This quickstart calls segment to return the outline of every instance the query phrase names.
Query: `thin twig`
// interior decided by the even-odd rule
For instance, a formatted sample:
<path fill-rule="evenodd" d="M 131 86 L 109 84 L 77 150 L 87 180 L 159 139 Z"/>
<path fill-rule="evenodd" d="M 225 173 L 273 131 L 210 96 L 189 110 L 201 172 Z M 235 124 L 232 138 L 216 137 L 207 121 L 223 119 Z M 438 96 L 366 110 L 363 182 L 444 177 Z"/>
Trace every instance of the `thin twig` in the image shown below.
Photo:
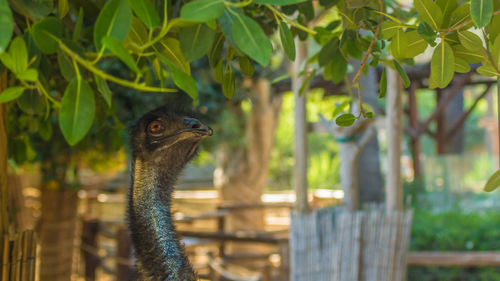
<path fill-rule="evenodd" d="M 362 71 L 370 54 L 371 54 L 373 47 L 377 37 L 380 30 L 380 27 L 383 20 L 384 15 L 380 13 L 379 17 L 379 21 L 371 41 L 369 47 L 364 56 L 362 60 L 359 68 L 353 80 L 353 83 L 356 83 L 356 80 L 359 80 Z M 379 3 L 381 11 L 385 10 L 383 4 L 382 0 L 379 0 Z"/>
<path fill-rule="evenodd" d="M 316 35 L 316 31 L 310 29 L 300 24 L 295 22 L 284 15 L 279 11 L 275 9 L 272 5 L 266 4 L 265 6 L 269 9 L 274 13 L 287 22 L 291 25 L 308 33 L 312 35 Z"/>

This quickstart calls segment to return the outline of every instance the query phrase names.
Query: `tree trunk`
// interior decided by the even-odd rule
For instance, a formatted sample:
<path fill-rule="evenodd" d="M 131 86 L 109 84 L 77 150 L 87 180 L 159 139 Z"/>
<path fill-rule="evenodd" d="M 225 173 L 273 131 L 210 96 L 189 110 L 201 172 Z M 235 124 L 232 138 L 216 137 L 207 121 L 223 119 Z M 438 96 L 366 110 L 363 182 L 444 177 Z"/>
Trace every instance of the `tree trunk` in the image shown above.
<path fill-rule="evenodd" d="M 42 211 L 40 227 L 41 253 L 41 262 L 40 281 L 67 281 L 71 280 L 74 246 L 75 231 L 77 218 L 77 213 L 78 199 L 77 194 L 66 186 L 66 176 L 68 156 L 59 156 L 42 162 L 42 174 L 43 178 L 41 198 L 42 206 Z"/>
<path fill-rule="evenodd" d="M 260 202 L 265 187 L 267 183 L 268 167 L 280 110 L 282 98 L 271 94 L 269 81 L 263 78 L 251 82 L 250 96 L 252 103 L 252 108 L 245 126 L 245 147 L 241 146 L 235 150 L 224 147 L 218 151 L 219 166 L 215 174 L 215 184 L 219 188 L 223 202 L 232 203 L 247 203 Z M 263 214 L 261 210 L 245 210 L 232 212 L 227 218 L 225 227 L 227 231 L 244 230 L 262 230 L 264 225 Z"/>
<path fill-rule="evenodd" d="M 463 89 L 461 89 L 459 93 L 452 99 L 444 111 L 444 122 L 445 132 L 447 133 L 457 120 L 461 117 L 464 112 L 464 102 Z M 449 154 L 459 154 L 463 152 L 464 148 L 464 134 L 465 124 L 459 128 L 456 133 L 451 136 L 447 136 L 444 146 L 444 153 Z M 445 94 L 449 94 L 448 91 L 444 91 Z"/>
<path fill-rule="evenodd" d="M 353 168 L 357 169 L 357 178 L 359 193 L 360 207 L 367 203 L 377 202 L 378 203 L 382 202 L 384 198 L 382 178 L 380 166 L 379 147 L 376 130 L 373 136 L 368 142 L 365 147 L 361 150 L 359 158 L 355 167 Z M 378 108 L 377 97 L 378 96 L 377 89 L 374 85 L 377 85 L 377 76 L 376 69 L 372 68 L 369 68 L 366 74 L 361 76 L 361 95 L 363 103 L 370 105 L 373 108 L 374 114 L 382 114 Z M 356 70 L 359 68 L 360 62 L 359 60 L 351 60 L 351 63 Z M 354 77 L 354 72 L 348 76 L 351 81 Z M 363 132 L 358 132 L 356 137 L 358 140 Z M 357 89 L 353 87 L 353 91 L 357 91 Z"/>

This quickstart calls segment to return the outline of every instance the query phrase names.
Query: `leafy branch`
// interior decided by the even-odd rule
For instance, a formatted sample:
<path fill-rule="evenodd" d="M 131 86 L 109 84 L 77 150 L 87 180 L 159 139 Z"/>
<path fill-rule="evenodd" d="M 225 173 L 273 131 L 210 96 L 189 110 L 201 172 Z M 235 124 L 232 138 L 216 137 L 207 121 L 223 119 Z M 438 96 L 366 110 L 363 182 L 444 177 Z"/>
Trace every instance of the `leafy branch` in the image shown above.
<path fill-rule="evenodd" d="M 163 88 L 153 87 L 135 83 L 130 81 L 126 80 L 110 75 L 96 67 L 90 62 L 82 58 L 68 47 L 60 40 L 56 38 L 53 38 L 58 41 L 60 49 L 68 55 L 68 56 L 93 73 L 104 79 L 126 87 L 146 92 L 177 92 L 177 89 Z"/>
<path fill-rule="evenodd" d="M 360 109 L 360 113 L 365 117 L 366 117 L 363 107 L 362 103 L 361 90 L 361 79 L 360 77 L 367 60 L 371 53 L 373 49 L 373 47 L 377 39 L 384 16 L 384 12 L 381 12 L 379 16 L 379 20 L 376 27 L 374 34 L 371 40 L 368 48 L 363 57 L 361 61 L 360 66 L 352 82 L 357 83 L 358 93 L 358 97 Z M 383 1 L 379 0 L 380 10 L 384 11 Z"/>

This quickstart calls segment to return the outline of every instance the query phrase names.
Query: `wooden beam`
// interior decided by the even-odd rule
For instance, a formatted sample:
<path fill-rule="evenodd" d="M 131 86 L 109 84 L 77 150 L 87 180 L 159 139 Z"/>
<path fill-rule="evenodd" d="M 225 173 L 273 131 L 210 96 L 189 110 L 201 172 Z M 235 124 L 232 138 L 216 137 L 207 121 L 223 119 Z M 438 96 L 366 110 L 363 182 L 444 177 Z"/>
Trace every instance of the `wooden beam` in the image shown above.
<path fill-rule="evenodd" d="M 445 97 L 440 100 L 436 108 L 432 114 L 417 128 L 418 133 L 421 134 L 428 128 L 430 123 L 436 119 L 439 115 L 446 107 L 449 103 L 455 96 L 455 95 L 459 93 L 462 88 L 470 79 L 471 73 L 467 73 L 456 77 L 459 77 L 453 83 L 451 87 Z"/>
<path fill-rule="evenodd" d="M 191 237 L 209 239 L 217 241 L 223 241 L 246 242 L 251 242 L 271 244 L 275 244 L 277 245 L 283 241 L 288 241 L 288 234 L 276 234 L 268 232 L 239 231 L 235 232 L 211 232 L 191 231 L 187 231 L 179 230 L 177 233 L 183 237 Z"/>
<path fill-rule="evenodd" d="M 295 123 L 294 130 L 294 157 L 295 161 L 294 170 L 294 187 L 296 194 L 296 208 L 299 213 L 305 213 L 309 212 L 308 195 L 307 190 L 308 186 L 307 179 L 307 164 L 308 160 L 307 145 L 307 132 L 306 109 L 306 97 L 308 89 L 307 85 L 301 94 L 300 91 L 306 78 L 306 75 L 299 76 L 299 74 L 302 70 L 308 57 L 308 46 L 306 42 L 302 42 L 297 39 L 296 42 L 296 51 L 297 56 L 294 62 L 291 70 L 292 82 L 292 89 L 294 96 L 295 107 L 294 110 L 294 119 Z"/>
<path fill-rule="evenodd" d="M 490 89 L 492 84 L 486 84 L 487 86 L 485 90 L 476 98 L 474 102 L 466 112 L 462 114 L 458 120 L 456 121 L 448 132 L 446 137 L 449 139 L 450 138 L 464 125 L 464 123 L 469 115 L 470 115 L 481 99 L 483 99 L 488 93 Z"/>
<path fill-rule="evenodd" d="M 407 264 L 413 266 L 458 266 L 462 267 L 475 266 L 500 266 L 500 252 L 409 252 L 407 259 Z"/>
<path fill-rule="evenodd" d="M 218 205 L 218 209 L 226 210 L 245 209 L 257 209 L 278 208 L 292 208 L 295 206 L 291 203 L 270 203 L 252 202 L 248 202 L 236 203 L 230 202 L 224 203 L 224 202 Z"/>

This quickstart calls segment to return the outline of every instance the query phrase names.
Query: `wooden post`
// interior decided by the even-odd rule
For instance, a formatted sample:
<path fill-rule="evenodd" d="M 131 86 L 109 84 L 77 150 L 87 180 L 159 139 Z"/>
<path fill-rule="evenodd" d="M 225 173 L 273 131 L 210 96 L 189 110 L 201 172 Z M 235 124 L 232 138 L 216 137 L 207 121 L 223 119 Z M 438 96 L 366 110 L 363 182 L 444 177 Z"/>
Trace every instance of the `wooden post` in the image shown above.
<path fill-rule="evenodd" d="M 279 271 L 280 276 L 279 280 L 282 281 L 289 281 L 290 279 L 290 246 L 288 240 L 284 241 L 279 242 L 279 250 L 281 258 L 280 270 Z"/>
<path fill-rule="evenodd" d="M 124 281 L 135 280 L 134 278 L 136 275 L 135 268 L 132 263 L 131 257 L 132 249 L 132 244 L 130 236 L 126 227 L 120 227 L 117 233 L 117 242 L 116 265 L 116 281 Z"/>
<path fill-rule="evenodd" d="M 301 94 L 300 89 L 305 81 L 306 75 L 298 76 L 307 59 L 308 51 L 308 46 L 306 42 L 302 42 L 297 39 L 296 42 L 296 59 L 293 64 L 291 72 L 292 76 L 292 89 L 294 96 L 295 107 L 294 112 L 295 127 L 294 134 L 294 157 L 295 161 L 294 170 L 294 187 L 296 194 L 296 208 L 298 212 L 303 213 L 309 212 L 308 195 L 307 190 L 308 186 L 307 181 L 307 163 L 308 159 L 307 146 L 307 132 L 306 109 L 306 95 L 308 88 L 307 86 Z"/>
<path fill-rule="evenodd" d="M 83 222 L 82 231 L 82 239 L 81 237 L 82 245 L 82 253 L 84 261 L 85 271 L 84 275 L 86 281 L 92 281 L 96 279 L 96 268 L 100 265 L 101 261 L 99 257 L 96 250 L 98 247 L 97 239 L 97 235 L 99 231 L 99 223 L 98 219 L 94 218 L 85 218 Z"/>
<path fill-rule="evenodd" d="M 388 76 L 387 107 L 386 109 L 387 113 L 387 132 L 388 148 L 387 173 L 386 196 L 386 210 L 389 212 L 403 210 L 403 197 L 401 171 L 401 147 L 403 130 L 402 121 L 402 83 L 397 73 L 389 67 L 387 72 Z"/>

